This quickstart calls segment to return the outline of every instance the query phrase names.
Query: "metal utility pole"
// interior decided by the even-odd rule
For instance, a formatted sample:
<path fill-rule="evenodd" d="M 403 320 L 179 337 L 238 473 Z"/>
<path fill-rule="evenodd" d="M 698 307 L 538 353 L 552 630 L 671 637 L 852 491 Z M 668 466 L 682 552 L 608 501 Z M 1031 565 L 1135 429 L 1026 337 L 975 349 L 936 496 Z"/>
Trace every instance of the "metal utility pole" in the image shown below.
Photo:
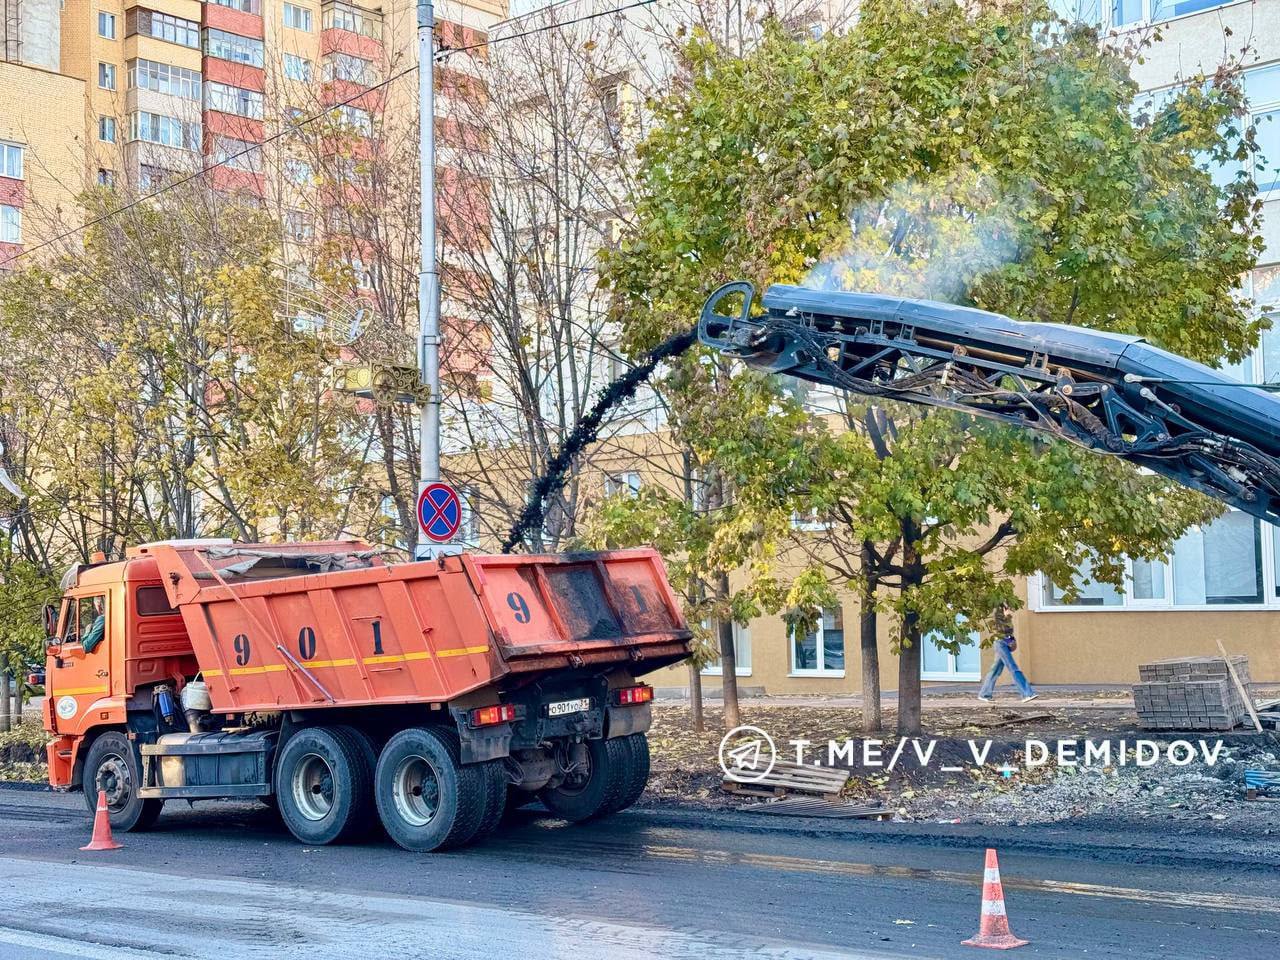
<path fill-rule="evenodd" d="M 440 335 L 440 287 L 436 245 L 434 98 L 434 6 L 432 0 L 420 0 L 417 6 L 419 71 L 420 185 L 420 229 L 421 241 L 418 304 L 420 335 L 418 363 L 421 383 L 426 394 L 420 413 L 420 472 L 419 495 L 430 484 L 440 481 L 440 412 L 441 406 L 439 357 Z M 422 536 L 420 530 L 415 559 L 430 559 L 437 551 L 437 546 Z"/>

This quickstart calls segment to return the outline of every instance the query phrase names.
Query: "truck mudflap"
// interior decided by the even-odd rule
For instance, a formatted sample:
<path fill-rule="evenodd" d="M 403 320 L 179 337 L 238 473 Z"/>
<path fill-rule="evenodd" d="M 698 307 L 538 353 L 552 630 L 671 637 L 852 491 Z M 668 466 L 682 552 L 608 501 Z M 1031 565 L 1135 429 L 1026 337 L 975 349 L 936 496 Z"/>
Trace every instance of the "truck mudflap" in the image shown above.
<path fill-rule="evenodd" d="M 651 670 L 686 657 L 691 634 L 668 582 L 660 555 L 650 548 L 583 554 L 551 555 L 462 555 L 461 562 L 472 580 L 504 661 L 513 672 L 541 669 L 557 665 L 584 666 L 627 660 Z"/>

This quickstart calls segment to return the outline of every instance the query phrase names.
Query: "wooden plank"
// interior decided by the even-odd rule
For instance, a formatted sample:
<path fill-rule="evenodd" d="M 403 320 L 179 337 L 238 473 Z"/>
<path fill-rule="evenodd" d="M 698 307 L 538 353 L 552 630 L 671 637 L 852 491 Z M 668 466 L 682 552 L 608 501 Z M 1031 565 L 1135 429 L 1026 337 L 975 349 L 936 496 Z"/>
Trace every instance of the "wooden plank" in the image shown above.
<path fill-rule="evenodd" d="M 1255 709 L 1251 695 L 1242 683 L 1226 650 L 1221 640 L 1216 640 L 1217 647 L 1224 659 L 1229 674 L 1237 690 L 1243 699 L 1256 731 L 1262 732 L 1263 728 Z"/>

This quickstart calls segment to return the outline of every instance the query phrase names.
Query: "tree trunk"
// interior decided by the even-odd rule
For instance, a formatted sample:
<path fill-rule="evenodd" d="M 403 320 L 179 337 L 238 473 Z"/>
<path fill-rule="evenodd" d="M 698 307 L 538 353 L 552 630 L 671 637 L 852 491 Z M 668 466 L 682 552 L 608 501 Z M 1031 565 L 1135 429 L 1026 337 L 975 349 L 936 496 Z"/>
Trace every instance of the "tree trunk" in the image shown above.
<path fill-rule="evenodd" d="M 6 669 L 0 672 L 0 731 L 7 732 L 12 729 L 12 723 L 11 708 L 12 704 L 10 675 Z"/>
<path fill-rule="evenodd" d="M 900 736 L 918 736 L 922 733 L 921 710 L 921 654 L 919 630 L 914 612 L 904 616 L 903 633 L 903 646 L 899 654 L 898 713 L 897 731 Z"/>
<path fill-rule="evenodd" d="M 691 658 L 687 663 L 689 674 L 689 694 L 692 726 L 694 733 L 703 733 L 705 729 L 704 721 L 701 670 Z"/>
<path fill-rule="evenodd" d="M 729 620 L 717 621 L 717 628 L 721 658 L 721 674 L 724 705 L 724 720 L 726 731 L 740 726 L 741 721 L 736 680 L 736 658 L 733 640 L 733 621 Z"/>
<path fill-rule="evenodd" d="M 717 621 L 717 627 L 721 665 L 721 677 L 724 707 L 724 721 L 726 730 L 731 730 L 741 725 L 736 676 L 736 657 L 734 647 L 733 621 L 728 618 Z M 729 596 L 729 579 L 727 573 L 721 572 L 717 578 L 717 588 L 720 600 L 727 600 Z"/>
<path fill-rule="evenodd" d="M 922 659 L 919 614 L 909 608 L 902 618 L 902 647 L 899 654 L 898 717 L 897 732 L 902 736 L 918 736 L 922 733 L 921 710 L 921 671 Z M 926 573 L 919 551 L 920 528 L 911 520 L 904 518 L 900 523 L 902 534 L 902 564 L 901 589 L 905 595 L 923 583 Z"/>
<path fill-rule="evenodd" d="M 863 717 L 863 731 L 869 733 L 882 731 L 881 682 L 878 655 L 877 616 L 875 605 L 876 585 L 872 568 L 871 544 L 864 542 L 861 551 L 861 563 L 864 579 L 859 590 L 860 620 L 859 624 L 862 683 Z"/>

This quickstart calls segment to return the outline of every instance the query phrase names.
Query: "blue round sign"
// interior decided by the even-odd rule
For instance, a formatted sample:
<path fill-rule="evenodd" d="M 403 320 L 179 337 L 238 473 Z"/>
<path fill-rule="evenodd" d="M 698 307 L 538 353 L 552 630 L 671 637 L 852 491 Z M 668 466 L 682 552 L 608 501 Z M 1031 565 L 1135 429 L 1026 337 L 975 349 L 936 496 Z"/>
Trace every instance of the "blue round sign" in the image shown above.
<path fill-rule="evenodd" d="M 444 543 L 453 539 L 461 524 L 462 514 L 460 502 L 456 492 L 450 485 L 440 482 L 425 485 L 419 496 L 417 506 L 420 528 L 424 535 L 434 542 Z"/>

